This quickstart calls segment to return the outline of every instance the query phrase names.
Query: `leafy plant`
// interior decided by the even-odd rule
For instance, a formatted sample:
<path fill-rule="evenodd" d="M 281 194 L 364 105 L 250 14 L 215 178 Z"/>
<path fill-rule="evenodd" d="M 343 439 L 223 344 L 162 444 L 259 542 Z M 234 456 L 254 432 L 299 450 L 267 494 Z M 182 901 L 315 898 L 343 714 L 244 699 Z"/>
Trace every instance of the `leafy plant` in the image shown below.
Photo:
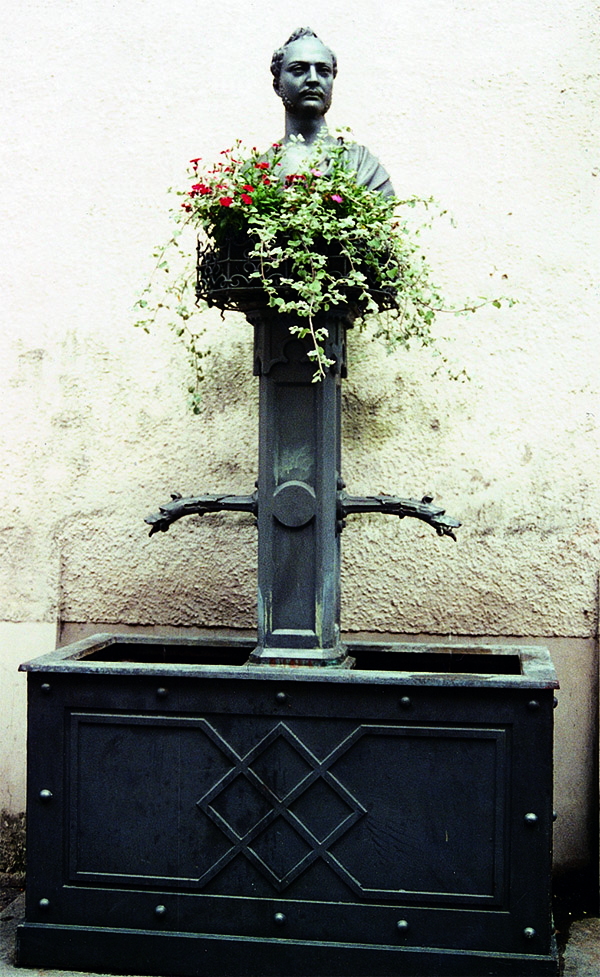
<path fill-rule="evenodd" d="M 281 177 L 283 148 L 275 143 L 265 155 L 255 149 L 246 154 L 239 140 L 216 164 L 201 172 L 199 159 L 190 160 L 188 189 L 176 191 L 182 202 L 172 212 L 176 226 L 171 240 L 155 252 L 155 275 L 136 305 L 143 313 L 137 324 L 148 331 L 162 310 L 176 314 L 172 326 L 188 347 L 196 380 L 189 390 L 193 407 L 198 408 L 199 384 L 203 377 L 202 360 L 208 351 L 202 348 L 202 332 L 193 331 L 189 323 L 196 306 L 216 303 L 201 273 L 194 296 L 196 270 L 190 247 L 182 246 L 182 235 L 192 227 L 199 237 L 198 254 L 215 253 L 239 243 L 255 266 L 249 276 L 264 294 L 264 302 L 283 313 L 292 313 L 290 331 L 302 338 L 309 336 L 316 381 L 321 378 L 331 364 L 324 350 L 325 330 L 321 313 L 350 302 L 361 324 L 368 315 L 380 314 L 375 337 L 384 339 L 389 347 L 408 346 L 414 340 L 427 347 L 434 342 L 432 328 L 438 313 L 474 311 L 489 300 L 466 304 L 460 309 L 448 307 L 434 283 L 420 245 L 419 233 L 408 217 L 419 204 L 429 219 L 434 210 L 433 200 L 414 197 L 405 200 L 389 199 L 359 184 L 346 162 L 346 145 L 341 138 L 334 144 L 318 145 L 301 171 Z M 156 276 L 163 271 L 169 280 L 156 299 Z M 228 307 L 236 307 L 236 289 L 231 290 Z"/>
<path fill-rule="evenodd" d="M 0 812 L 0 873 L 19 873 L 25 870 L 25 813 L 14 814 L 3 808 Z"/>

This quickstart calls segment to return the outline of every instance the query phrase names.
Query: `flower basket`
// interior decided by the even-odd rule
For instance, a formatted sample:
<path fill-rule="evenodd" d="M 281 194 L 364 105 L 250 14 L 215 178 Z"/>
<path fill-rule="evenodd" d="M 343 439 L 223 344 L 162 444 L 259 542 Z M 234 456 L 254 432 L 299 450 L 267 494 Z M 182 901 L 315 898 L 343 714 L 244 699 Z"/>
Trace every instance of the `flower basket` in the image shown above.
<path fill-rule="evenodd" d="M 196 331 L 191 321 L 200 303 L 220 309 L 250 313 L 270 309 L 288 316 L 290 331 L 301 339 L 310 337 L 316 379 L 323 379 L 330 365 L 323 343 L 327 335 L 323 320 L 334 310 L 360 322 L 372 313 L 385 312 L 372 332 L 373 339 L 382 339 L 389 349 L 408 346 L 414 341 L 424 347 L 434 343 L 432 327 L 439 312 L 470 313 L 489 302 L 499 309 L 501 299 L 467 302 L 460 308 L 447 304 L 431 279 L 418 229 L 413 228 L 409 212 L 418 204 L 428 210 L 434 201 L 413 196 L 404 200 L 385 197 L 358 182 L 352 169 L 347 168 L 346 143 L 326 147 L 327 168 L 321 169 L 324 146 L 315 146 L 314 156 L 303 164 L 302 172 L 281 176 L 282 146 L 276 143 L 265 155 L 256 148 L 247 156 L 238 140 L 214 166 L 199 171 L 199 158 L 190 160 L 190 189 L 175 192 L 184 199 L 173 213 L 176 227 L 168 243 L 154 251 L 156 262 L 152 278 L 136 304 L 143 313 L 136 324 L 149 333 L 159 317 L 174 316 L 169 324 L 188 349 L 195 377 L 194 386 L 189 388 L 195 410 L 199 400 L 198 387 L 204 375 L 203 327 Z M 188 231 L 196 232 L 198 242 L 195 261 Z M 172 275 L 171 257 L 181 269 Z M 160 277 L 163 286 L 153 291 Z"/>
<path fill-rule="evenodd" d="M 287 280 L 296 278 L 292 258 L 285 259 L 276 269 L 261 272 L 259 259 L 252 255 L 257 242 L 249 237 L 237 238 L 232 237 L 218 247 L 198 243 L 196 273 L 196 298 L 222 310 L 252 311 L 269 305 L 269 297 L 261 282 L 262 275 L 267 275 L 270 283 L 285 301 L 294 300 L 294 290 Z M 322 241 L 317 244 L 318 250 L 327 254 L 327 271 L 332 278 L 338 281 L 347 277 L 350 270 L 350 262 L 336 243 Z M 390 288 L 378 288 L 375 271 L 363 260 L 360 267 L 366 276 L 369 293 L 376 303 L 380 311 L 397 307 L 397 292 Z M 361 298 L 361 289 L 356 286 L 346 286 L 341 289 L 346 301 L 359 312 L 366 307 L 366 301 Z"/>

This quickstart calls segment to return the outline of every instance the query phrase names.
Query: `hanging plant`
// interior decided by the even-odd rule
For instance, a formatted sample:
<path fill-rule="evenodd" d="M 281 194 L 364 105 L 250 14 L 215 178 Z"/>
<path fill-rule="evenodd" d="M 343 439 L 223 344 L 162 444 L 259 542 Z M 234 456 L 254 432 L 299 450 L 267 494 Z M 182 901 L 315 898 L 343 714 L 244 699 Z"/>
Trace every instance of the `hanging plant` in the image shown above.
<path fill-rule="evenodd" d="M 282 147 L 275 143 L 268 153 L 244 152 L 240 140 L 214 165 L 202 170 L 199 159 L 190 160 L 188 187 L 176 192 L 183 200 L 172 212 L 176 227 L 170 242 L 155 252 L 156 272 L 166 274 L 158 288 L 156 273 L 137 303 L 143 317 L 136 324 L 148 331 L 162 310 L 174 314 L 171 324 L 188 349 L 196 378 L 189 394 L 197 410 L 203 358 L 209 352 L 202 346 L 202 332 L 190 328 L 191 315 L 207 306 L 245 311 L 267 305 L 290 316 L 290 332 L 301 338 L 310 337 L 310 352 L 317 382 L 332 364 L 324 350 L 325 329 L 321 316 L 334 307 L 350 305 L 360 325 L 371 314 L 380 314 L 375 336 L 394 346 L 407 346 L 414 340 L 427 347 L 433 343 L 432 327 L 440 311 L 471 312 L 490 301 L 499 308 L 501 299 L 467 303 L 459 309 L 448 307 L 434 283 L 409 215 L 418 204 L 430 215 L 434 201 L 415 197 L 404 200 L 390 199 L 359 184 L 346 162 L 346 142 L 340 138 L 335 145 L 319 146 L 300 172 L 282 177 Z M 196 255 L 182 244 L 182 234 L 191 227 L 197 235 Z"/>

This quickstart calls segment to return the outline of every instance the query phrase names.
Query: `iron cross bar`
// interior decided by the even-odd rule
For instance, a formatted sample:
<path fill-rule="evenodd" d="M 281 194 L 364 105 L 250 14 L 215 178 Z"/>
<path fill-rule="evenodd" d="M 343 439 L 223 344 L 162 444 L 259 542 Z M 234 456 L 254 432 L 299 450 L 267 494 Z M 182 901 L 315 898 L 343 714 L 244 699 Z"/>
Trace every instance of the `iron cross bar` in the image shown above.
<path fill-rule="evenodd" d="M 203 515 L 210 512 L 227 511 L 235 511 L 248 512 L 257 516 L 257 494 L 243 496 L 229 495 L 206 495 L 183 498 L 178 492 L 171 495 L 172 502 L 159 506 L 159 512 L 149 514 L 144 521 L 151 526 L 149 536 L 159 532 L 166 532 L 172 523 L 185 516 L 193 514 Z"/>
<path fill-rule="evenodd" d="M 455 540 L 454 529 L 460 527 L 460 522 L 454 518 L 446 515 L 443 508 L 432 505 L 432 497 L 425 495 L 421 501 L 384 495 L 368 497 L 353 497 L 340 490 L 337 497 L 338 518 L 342 529 L 345 516 L 354 513 L 377 512 L 396 516 L 399 518 L 414 517 L 431 525 L 439 536 L 448 536 Z M 167 531 L 172 523 L 185 516 L 195 514 L 203 515 L 210 512 L 227 511 L 247 512 L 256 516 L 258 512 L 258 498 L 256 492 L 251 495 L 242 496 L 230 495 L 206 495 L 183 498 L 180 494 L 174 493 L 170 502 L 159 507 L 159 512 L 148 515 L 144 521 L 151 526 L 149 535 Z"/>
<path fill-rule="evenodd" d="M 343 492 L 338 492 L 338 517 L 342 522 L 348 514 L 354 513 L 377 512 L 396 516 L 400 518 L 413 517 L 421 520 L 431 525 L 439 536 L 448 536 L 456 541 L 454 530 L 460 527 L 461 523 L 457 519 L 445 515 L 445 511 L 442 507 L 432 505 L 432 496 L 424 496 L 421 501 L 414 499 L 405 499 L 393 496 L 383 495 L 368 497 L 352 497 Z"/>

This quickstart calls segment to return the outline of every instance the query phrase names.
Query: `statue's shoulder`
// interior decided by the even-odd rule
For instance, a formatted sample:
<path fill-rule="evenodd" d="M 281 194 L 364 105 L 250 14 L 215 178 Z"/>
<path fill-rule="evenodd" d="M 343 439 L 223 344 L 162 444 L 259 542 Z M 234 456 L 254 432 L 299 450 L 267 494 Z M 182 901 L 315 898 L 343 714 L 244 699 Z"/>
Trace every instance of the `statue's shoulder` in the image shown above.
<path fill-rule="evenodd" d="M 386 197 L 394 196 L 394 190 L 388 173 L 378 160 L 366 146 L 353 142 L 348 142 L 341 137 L 338 141 L 344 146 L 348 168 L 356 172 L 358 183 L 381 193 Z"/>

